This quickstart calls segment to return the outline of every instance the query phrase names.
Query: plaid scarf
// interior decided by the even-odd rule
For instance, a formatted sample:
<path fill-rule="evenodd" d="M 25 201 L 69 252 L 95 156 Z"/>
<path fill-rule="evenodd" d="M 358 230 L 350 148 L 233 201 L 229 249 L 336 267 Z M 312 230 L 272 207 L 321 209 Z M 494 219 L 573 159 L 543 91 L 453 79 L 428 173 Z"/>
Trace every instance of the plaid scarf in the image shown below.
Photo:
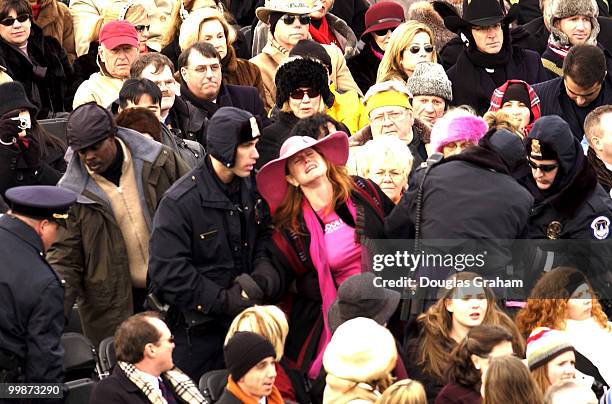
<path fill-rule="evenodd" d="M 184 402 L 193 403 L 209 404 L 209 402 L 204 398 L 195 384 L 188 376 L 176 368 L 162 373 L 162 377 L 170 383 L 172 391 Z M 157 387 L 142 379 L 133 365 L 126 362 L 119 361 L 118 364 L 129 380 L 135 384 L 145 395 L 150 402 L 154 404 L 168 404 Z"/>
<path fill-rule="evenodd" d="M 552 34 L 549 37 L 548 42 L 548 46 L 551 51 L 559 56 L 564 60 L 568 53 L 571 48 L 571 45 L 565 45 L 567 46 L 559 45 L 557 41 L 555 41 Z"/>
<path fill-rule="evenodd" d="M 502 106 L 502 101 L 509 85 L 514 84 L 523 84 L 527 89 L 531 103 L 530 108 L 533 118 L 529 124 L 524 129 L 526 137 L 527 136 L 533 125 L 541 116 L 540 105 L 540 101 L 538 96 L 530 85 L 521 80 L 509 80 L 501 86 L 494 90 L 490 103 L 489 111 L 498 111 Z"/>

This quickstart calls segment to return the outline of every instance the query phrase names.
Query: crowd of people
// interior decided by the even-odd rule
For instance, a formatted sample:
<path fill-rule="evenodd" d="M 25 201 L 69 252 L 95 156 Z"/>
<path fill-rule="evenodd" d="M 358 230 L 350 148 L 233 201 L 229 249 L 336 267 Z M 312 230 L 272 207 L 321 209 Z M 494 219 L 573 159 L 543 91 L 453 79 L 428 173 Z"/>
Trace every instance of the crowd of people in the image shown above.
<path fill-rule="evenodd" d="M 77 311 L 82 334 L 96 347 L 112 337 L 117 360 L 110 375 L 99 375 L 88 399 L 90 403 L 269 403 L 590 404 L 612 402 L 612 266 L 612 77 L 612 25 L 606 0 L 473 0 L 461 3 L 455 0 L 70 0 L 3 0 L 0 4 L 0 257 L 0 383 L 64 383 L 65 348 L 60 341 L 68 320 Z M 403 284 L 373 265 L 382 244 L 424 260 L 402 273 Z M 451 258 L 430 266 L 429 256 Z M 397 272 L 400 264 L 384 264 Z"/>

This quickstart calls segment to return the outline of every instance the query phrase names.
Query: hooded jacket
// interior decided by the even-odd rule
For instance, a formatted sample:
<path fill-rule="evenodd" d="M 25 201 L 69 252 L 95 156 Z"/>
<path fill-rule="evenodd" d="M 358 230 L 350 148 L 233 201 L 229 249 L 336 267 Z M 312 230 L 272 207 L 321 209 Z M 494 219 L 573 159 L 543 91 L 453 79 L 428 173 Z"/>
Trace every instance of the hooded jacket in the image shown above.
<path fill-rule="evenodd" d="M 549 189 L 543 191 L 538 188 L 532 176 L 527 177 L 527 187 L 536 201 L 529 218 L 528 237 L 534 239 L 556 239 L 556 242 L 542 243 L 542 250 L 555 252 L 555 265 L 575 265 L 589 276 L 592 284 L 597 285 L 593 278 L 599 279 L 604 283 L 611 281 L 609 271 L 601 272 L 606 267 L 612 252 L 609 242 L 593 245 L 589 242 L 564 243 L 558 240 L 610 240 L 610 224 L 612 217 L 612 201 L 609 195 L 597 182 L 597 174 L 587 159 L 577 138 L 573 136 L 567 123 L 557 116 L 542 117 L 530 132 L 529 139 L 538 139 L 540 143 L 552 146 L 556 153 L 559 166 L 557 175 Z"/>
<path fill-rule="evenodd" d="M 533 203 L 533 197 L 511 176 L 524 158 L 524 151 L 520 139 L 506 131 L 491 132 L 482 138 L 478 146 L 473 146 L 458 154 L 442 160 L 439 164 L 433 166 L 424 180 L 425 168 L 420 168 L 414 173 L 407 191 L 391 214 L 385 219 L 385 231 L 388 238 L 414 239 L 417 225 L 416 215 L 417 193 L 421 182 L 423 187 L 420 232 L 422 240 L 458 239 L 458 243 L 451 247 L 468 250 L 465 240 L 473 240 L 475 249 L 482 249 L 486 240 L 489 254 L 487 261 L 489 271 L 498 271 L 512 262 L 511 244 L 499 241 L 521 239 L 525 234 L 529 212 Z"/>
<path fill-rule="evenodd" d="M 74 191 L 79 195 L 76 204 L 71 208 L 66 228 L 59 229 L 56 241 L 47 254 L 48 261 L 65 281 L 65 314 L 68 319 L 73 304 L 77 301 L 85 335 L 97 346 L 102 339 L 112 335 L 121 322 L 133 314 L 132 285 L 125 244 L 121 231 L 113 213 L 109 199 L 88 173 L 77 153 L 73 153 L 67 169 L 58 186 Z M 174 182 L 188 171 L 188 167 L 171 150 L 157 142 L 145 138 L 130 129 L 118 128 L 117 137 L 122 140 L 131 152 L 140 199 L 140 204 L 146 223 L 150 229 L 155 210 L 163 194 Z"/>

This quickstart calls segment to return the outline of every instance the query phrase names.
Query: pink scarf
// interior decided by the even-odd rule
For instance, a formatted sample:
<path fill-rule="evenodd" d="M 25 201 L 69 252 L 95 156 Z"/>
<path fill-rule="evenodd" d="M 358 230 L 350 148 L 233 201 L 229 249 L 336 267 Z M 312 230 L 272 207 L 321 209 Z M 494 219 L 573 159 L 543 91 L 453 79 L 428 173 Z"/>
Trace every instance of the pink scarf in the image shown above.
<path fill-rule="evenodd" d="M 311 366 L 308 372 L 309 378 L 316 379 L 320 372 L 322 364 L 323 354 L 327 345 L 331 339 L 331 333 L 328 327 L 328 310 L 336 298 L 337 292 L 336 287 L 327 258 L 324 235 L 323 229 L 316 214 L 305 197 L 302 206 L 305 223 L 311 237 L 309 251 L 314 266 L 317 271 L 320 290 L 322 298 L 322 310 L 324 322 L 323 330 L 318 344 L 316 357 Z M 353 218 L 356 218 L 356 209 L 352 203 L 346 203 Z"/>

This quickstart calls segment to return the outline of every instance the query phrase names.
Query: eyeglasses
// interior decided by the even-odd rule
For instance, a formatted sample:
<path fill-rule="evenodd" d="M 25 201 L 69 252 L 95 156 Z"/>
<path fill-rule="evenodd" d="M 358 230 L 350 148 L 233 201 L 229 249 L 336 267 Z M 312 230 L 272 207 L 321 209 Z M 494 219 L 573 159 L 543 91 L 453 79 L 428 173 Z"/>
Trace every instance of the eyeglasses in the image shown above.
<path fill-rule="evenodd" d="M 220 64 L 215 64 L 211 65 L 200 65 L 193 67 L 186 67 L 187 69 L 192 70 L 199 74 L 203 74 L 207 72 L 209 69 L 214 73 L 218 72 L 221 68 Z"/>
<path fill-rule="evenodd" d="M 172 344 L 173 342 L 174 344 L 175 340 L 174 335 L 171 335 L 169 338 L 165 339 L 161 339 L 160 342 L 166 341 Z"/>
<path fill-rule="evenodd" d="M 4 19 L 0 21 L 0 25 L 1 24 L 5 26 L 12 26 L 16 20 L 17 21 L 21 23 L 23 23 L 31 18 L 29 14 L 21 14 L 15 18 L 9 17 Z"/>
<path fill-rule="evenodd" d="M 427 53 L 432 53 L 434 49 L 433 45 L 427 44 L 422 47 L 418 45 L 413 45 L 408 48 L 408 49 L 412 54 L 416 54 L 420 52 L 421 48 L 422 49 Z"/>
<path fill-rule="evenodd" d="M 301 100 L 303 99 L 305 94 L 307 94 L 309 98 L 313 98 L 317 97 L 321 94 L 318 90 L 314 89 L 295 89 L 297 90 L 293 90 L 290 94 L 290 98 L 297 100 Z"/>
<path fill-rule="evenodd" d="M 282 21 L 287 25 L 292 25 L 294 22 L 296 18 L 298 18 L 301 25 L 309 25 L 311 21 L 311 20 L 310 16 L 306 15 L 285 14 L 282 18 Z"/>
<path fill-rule="evenodd" d="M 550 172 L 556 169 L 560 165 L 556 164 L 545 164 L 543 165 L 537 164 L 530 160 L 528 160 L 530 167 L 534 170 L 540 169 L 543 172 Z"/>
<path fill-rule="evenodd" d="M 384 36 L 389 32 L 393 32 L 395 28 L 386 28 L 388 29 L 384 29 L 373 31 L 375 35 L 380 36 Z"/>
<path fill-rule="evenodd" d="M 138 32 L 144 32 L 145 30 L 148 31 L 150 30 L 150 25 L 135 25 L 135 30 Z"/>
<path fill-rule="evenodd" d="M 404 114 L 404 111 L 390 111 L 380 114 L 378 114 L 370 118 L 370 122 L 371 124 L 379 126 L 383 124 L 385 117 L 387 118 L 394 123 L 402 118 Z"/>

